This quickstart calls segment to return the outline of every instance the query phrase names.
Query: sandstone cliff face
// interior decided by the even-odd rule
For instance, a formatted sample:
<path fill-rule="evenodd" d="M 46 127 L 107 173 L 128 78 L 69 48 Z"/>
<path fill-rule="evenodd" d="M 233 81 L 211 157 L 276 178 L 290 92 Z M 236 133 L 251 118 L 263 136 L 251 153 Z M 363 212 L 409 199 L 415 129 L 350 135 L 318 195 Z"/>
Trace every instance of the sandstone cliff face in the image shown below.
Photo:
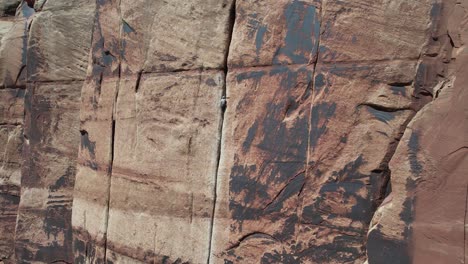
<path fill-rule="evenodd" d="M 146 1 L 140 0 L 18 1 L 0 1 L 0 137 L 3 154 L 0 158 L 0 259 L 5 263 L 439 263 L 464 263 L 466 255 L 467 165 L 467 93 L 465 87 L 467 1 L 441 0 L 361 0 L 345 1 L 334 0 L 270 1 L 232 0 Z"/>
<path fill-rule="evenodd" d="M 15 17 L 16 8 L 19 3 L 13 3 L 4 1 L 2 4 L 2 16 L 0 20 L 1 33 L 0 52 L 0 81 L 1 85 L 0 92 L 1 103 L 0 107 L 1 111 L 0 118 L 0 145 L 1 143 L 0 169 L 0 259 L 8 263 L 14 263 L 15 229 L 16 225 L 18 208 L 20 200 L 21 180 L 21 170 L 23 158 L 22 153 L 24 121 L 25 77 L 23 70 L 25 66 L 25 55 L 26 49 L 23 43 L 28 39 L 25 35 L 28 21 L 27 15 L 27 7 L 18 10 L 18 16 Z"/>
<path fill-rule="evenodd" d="M 5 153 L 2 165 L 2 188 L 7 196 L 2 204 L 6 218 L 0 222 L 3 232 L 5 248 L 1 253 L 6 262 L 28 263 L 35 262 L 51 263 L 55 260 L 72 262 L 72 244 L 71 215 L 77 152 L 79 144 L 79 106 L 82 81 L 84 79 L 91 36 L 92 23 L 94 16 L 94 6 L 92 1 L 76 1 L 72 4 L 59 1 L 35 2 L 30 1 L 19 3 L 15 17 L 5 17 L 8 28 L 2 38 L 0 68 L 2 79 L 2 119 L 2 132 L 5 125 L 4 141 Z M 16 260 L 12 258 L 14 249 Z M 5 13 L 10 14 L 9 8 Z"/>
<path fill-rule="evenodd" d="M 447 1 L 442 6 L 435 6 L 433 13 L 440 14 L 438 26 L 432 31 L 429 51 L 431 55 L 422 62 L 425 67 L 426 80 L 432 84 L 426 87 L 435 99 L 418 112 L 408 125 L 394 155 L 390 161 L 392 192 L 374 216 L 368 236 L 368 251 L 369 263 L 394 263 L 394 259 L 402 263 L 465 263 L 467 243 L 465 238 L 466 232 L 468 180 L 467 145 L 467 107 L 466 70 L 464 66 L 467 62 L 467 53 L 463 46 L 468 39 L 466 22 L 468 18 L 464 8 L 468 7 L 468 2 Z M 437 73 L 437 78 L 432 80 L 428 78 L 430 72 Z M 386 251 L 380 249 L 385 245 Z"/>

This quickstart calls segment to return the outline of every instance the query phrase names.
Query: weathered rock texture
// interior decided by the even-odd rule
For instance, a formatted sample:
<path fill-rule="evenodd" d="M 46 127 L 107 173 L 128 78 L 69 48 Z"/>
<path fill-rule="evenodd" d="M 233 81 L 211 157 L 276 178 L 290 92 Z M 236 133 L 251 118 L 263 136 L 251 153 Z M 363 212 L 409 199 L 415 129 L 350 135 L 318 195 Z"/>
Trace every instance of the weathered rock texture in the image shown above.
<path fill-rule="evenodd" d="M 20 198 L 21 162 L 21 152 L 23 137 L 23 110 L 24 90 L 12 88 L 10 89 L 4 89 L 0 90 L 0 94 L 2 102 L 1 108 L 0 133 L 1 154 L 0 159 L 0 224 L 0 260 L 6 259 L 12 260 L 14 248 L 14 239 L 17 211 Z"/>
<path fill-rule="evenodd" d="M 16 17 L 5 17 L 5 29 L 0 48 L 0 69 L 2 89 L 2 130 L 1 139 L 5 150 L 2 156 L 2 217 L 6 218 L 0 222 L 2 229 L 2 258 L 6 262 L 13 262 L 13 248 L 18 263 L 65 261 L 72 262 L 72 240 L 71 217 L 74 181 L 79 140 L 79 123 L 80 95 L 86 67 L 91 37 L 92 22 L 94 17 L 94 1 L 75 1 L 71 4 L 52 0 L 34 5 L 34 1 L 17 2 Z M 10 14 L 13 3 L 5 2 L 5 15 Z"/>
<path fill-rule="evenodd" d="M 468 92 L 466 88 L 467 79 L 465 66 L 468 61 L 468 55 L 464 45 L 468 42 L 467 12 L 468 2 L 445 1 L 442 5 L 434 6 L 433 14 L 440 14 L 438 27 L 433 31 L 429 49 L 420 66 L 424 66 L 427 92 L 433 94 L 434 100 L 421 109 L 408 125 L 395 153 L 390 162 L 392 192 L 374 216 L 368 236 L 368 255 L 369 263 L 440 263 L 465 263 L 467 255 L 466 226 L 468 202 L 468 143 L 466 135 L 468 134 Z M 426 77 L 437 77 L 431 80 Z"/>
<path fill-rule="evenodd" d="M 153 1 L 135 0 L 24 1 L 0 0 L 0 142 L 3 150 L 0 161 L 0 260 L 6 263 L 456 263 L 466 262 L 467 163 L 468 101 L 465 82 L 468 1 L 442 0 L 275 0 L 221 0 Z"/>
<path fill-rule="evenodd" d="M 280 13 L 270 18 L 263 4 L 247 1 L 237 1 L 237 15 L 230 51 L 258 50 L 251 62 L 230 54 L 227 88 L 228 103 L 223 134 L 214 242 L 213 262 L 278 263 L 336 263 L 363 262 L 366 256 L 366 233 L 373 213 L 384 197 L 389 175 L 388 163 L 404 128 L 424 99 L 417 80 L 420 58 L 430 34 L 432 1 L 360 1 L 353 3 L 338 1 L 311 2 L 279 1 L 268 3 Z M 279 35 L 274 31 L 283 32 L 284 39 L 270 41 Z M 360 30 L 366 26 L 371 30 Z"/>
<path fill-rule="evenodd" d="M 18 14 L 15 18 L 15 13 L 19 3 L 13 6 L 12 1 L 2 1 L 0 6 L 2 15 L 0 19 L 0 102 L 0 148 L 1 152 L 0 161 L 0 261 L 7 263 L 14 263 L 15 229 L 17 218 L 17 213 L 20 200 L 21 172 L 21 167 L 23 162 L 22 150 L 23 140 L 24 118 L 25 76 L 22 72 L 25 66 L 25 55 L 26 49 L 24 45 L 26 38 L 26 30 L 28 23 L 28 6 L 22 6 L 18 8 Z"/>
<path fill-rule="evenodd" d="M 138 262 L 181 262 L 202 263 L 207 261 L 209 254 L 217 163 L 221 114 L 220 100 L 225 86 L 224 67 L 229 35 L 229 21 L 231 1 L 187 1 L 183 3 L 159 1 L 100 1 L 97 7 L 89 69 L 82 93 L 81 118 L 81 143 L 73 209 L 73 226 L 75 234 L 75 261 L 79 263 L 109 261 L 117 263 Z"/>

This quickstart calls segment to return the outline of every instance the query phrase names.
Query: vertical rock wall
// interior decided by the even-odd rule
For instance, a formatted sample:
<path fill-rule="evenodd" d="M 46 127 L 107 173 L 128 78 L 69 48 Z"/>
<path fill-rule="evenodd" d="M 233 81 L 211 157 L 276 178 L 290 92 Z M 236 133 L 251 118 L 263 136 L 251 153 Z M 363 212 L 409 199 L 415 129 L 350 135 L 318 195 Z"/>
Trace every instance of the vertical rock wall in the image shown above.
<path fill-rule="evenodd" d="M 18 205 L 20 200 L 21 161 L 21 153 L 23 138 L 23 110 L 24 90 L 17 88 L 0 89 L 0 96 L 2 103 L 0 107 L 1 114 L 0 117 L 0 147 L 1 145 L 0 167 L 0 260 L 10 263 L 13 259 L 14 247 L 14 239 Z"/>
<path fill-rule="evenodd" d="M 215 178 L 217 166 L 222 109 L 220 104 L 225 84 L 225 56 L 227 52 L 229 33 L 230 1 L 202 1 L 194 0 L 185 2 L 147 1 L 100 1 L 97 6 L 91 54 L 91 62 L 82 92 L 81 115 L 81 143 L 73 209 L 73 217 L 75 262 L 154 263 L 179 262 L 202 263 L 208 260 L 213 212 Z"/>
<path fill-rule="evenodd" d="M 390 162 L 392 192 L 375 214 L 368 236 L 368 263 L 446 263 L 465 263 L 467 255 L 466 233 L 468 181 L 468 154 L 467 150 L 468 118 L 466 79 L 467 52 L 464 47 L 468 40 L 466 21 L 468 21 L 466 10 L 468 2 L 445 1 L 433 8 L 433 14 L 438 16 L 438 25 L 432 33 L 429 48 L 422 62 L 424 78 L 430 85 L 426 85 L 427 91 L 435 98 L 419 112 L 408 125 L 395 153 Z"/>
<path fill-rule="evenodd" d="M 20 1 L 2 1 L 0 7 L 2 15 L 0 19 L 0 103 L 0 207 L 0 261 L 7 263 L 15 263 L 14 251 L 15 245 L 15 229 L 16 225 L 18 208 L 20 200 L 21 178 L 21 171 L 24 157 L 22 155 L 24 120 L 24 108 L 25 86 L 26 77 L 24 69 L 26 64 L 25 59 L 26 48 L 24 43 L 27 41 L 26 32 L 28 24 L 29 6 L 21 6 L 17 9 Z"/>
<path fill-rule="evenodd" d="M 464 263 L 466 252 L 466 139 L 467 127 L 466 90 L 464 86 L 466 0 L 355 0 L 351 1 L 327 0 L 258 1 L 246 0 L 132 1 L 128 0 L 28 1 L 0 0 L 0 146 L 0 260 L 7 263 L 365 263 Z"/>
<path fill-rule="evenodd" d="M 2 119 L 2 144 L 5 148 L 2 163 L 2 209 L 6 219 L 0 223 L 2 227 L 2 257 L 6 262 L 27 263 L 36 262 L 49 263 L 56 261 L 72 262 L 71 212 L 77 152 L 79 141 L 79 105 L 81 89 L 87 63 L 87 56 L 91 39 L 92 20 L 94 13 L 93 1 L 75 1 L 71 3 L 50 0 L 46 1 L 1 2 L 5 5 L 5 30 L 0 49 L 0 73 L 2 77 Z M 12 10 L 16 10 L 16 17 L 10 17 Z M 16 261 L 12 257 L 14 248 Z"/>
<path fill-rule="evenodd" d="M 229 66 L 227 86 L 228 104 L 223 132 L 223 145 L 221 156 L 212 258 L 213 263 L 354 263 L 364 262 L 366 255 L 366 235 L 369 223 L 376 208 L 384 198 L 389 177 L 388 163 L 406 125 L 425 100 L 417 83 L 422 54 L 431 30 L 433 1 L 359 1 L 353 2 L 331 1 L 273 1 L 269 2 L 237 1 L 235 23 L 229 58 Z M 275 14 L 269 12 L 273 5 Z"/>

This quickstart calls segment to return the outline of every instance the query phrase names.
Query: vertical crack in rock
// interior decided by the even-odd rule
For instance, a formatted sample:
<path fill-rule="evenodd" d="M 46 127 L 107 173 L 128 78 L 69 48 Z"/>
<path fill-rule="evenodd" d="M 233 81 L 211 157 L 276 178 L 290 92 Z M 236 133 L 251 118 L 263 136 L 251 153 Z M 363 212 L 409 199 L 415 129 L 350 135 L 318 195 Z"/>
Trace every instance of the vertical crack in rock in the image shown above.
<path fill-rule="evenodd" d="M 108 175 L 109 175 L 109 183 L 107 187 L 107 200 L 105 221 L 104 246 L 104 263 L 107 263 L 108 232 L 110 213 L 111 200 L 112 176 L 113 167 L 115 156 L 115 136 L 116 120 L 117 102 L 119 95 L 120 86 L 122 71 L 122 65 L 121 56 L 123 47 L 122 43 L 123 23 L 125 23 L 122 17 L 121 10 L 121 0 L 119 0 L 118 3 L 117 10 L 119 18 L 119 34 L 118 43 L 120 52 L 115 56 L 118 56 L 118 72 L 115 97 L 114 100 L 112 112 L 112 126 L 110 138 L 111 139 L 110 160 Z"/>
<path fill-rule="evenodd" d="M 232 40 L 233 35 L 233 31 L 236 17 L 236 0 L 233 0 L 231 4 L 229 19 L 229 30 L 225 54 L 224 59 L 224 84 L 222 93 L 222 97 L 220 101 L 221 112 L 220 121 L 218 132 L 218 144 L 215 177 L 213 189 L 213 204 L 211 216 L 211 221 L 209 233 L 209 239 L 208 252 L 207 263 L 211 263 L 211 253 L 213 246 L 214 224 L 217 200 L 218 172 L 219 174 L 220 161 L 221 157 L 223 133 L 224 117 L 227 106 L 226 89 L 227 84 L 228 64 L 229 51 Z"/>
<path fill-rule="evenodd" d="M 320 49 L 320 43 L 322 35 L 323 10 L 325 3 L 326 2 L 321 2 L 319 13 L 319 32 L 315 47 L 314 47 L 316 51 L 313 59 L 312 80 L 312 84 L 310 114 L 311 118 L 313 115 L 314 105 L 315 101 L 316 91 L 316 82 L 317 66 L 319 61 Z M 298 194 L 299 197 L 307 181 L 309 169 L 309 164 L 311 160 L 310 153 L 311 142 L 310 142 L 312 134 L 312 122 L 308 121 L 308 126 L 307 151 L 306 158 L 305 174 L 305 179 L 303 184 Z M 303 199 L 300 199 L 296 211 L 299 216 L 299 222 L 301 222 L 302 216 L 298 210 L 303 210 Z"/>
<path fill-rule="evenodd" d="M 109 178 L 109 183 L 107 187 L 107 194 L 106 215 L 105 223 L 104 244 L 104 263 L 107 263 L 107 251 L 108 241 L 107 237 L 109 221 L 110 201 L 111 197 L 110 196 L 112 181 L 112 173 L 114 157 L 114 152 L 115 144 L 114 146 L 115 136 L 115 127 L 116 121 L 114 115 L 113 118 L 112 122 L 111 139 L 111 152 L 109 170 L 108 174 L 110 179 Z M 117 90 L 117 94 L 118 94 L 118 88 Z M 116 101 L 117 99 L 117 95 L 116 96 Z"/>
<path fill-rule="evenodd" d="M 137 73 L 137 78 L 135 86 L 135 93 L 139 93 L 138 92 L 140 85 L 141 80 L 143 72 L 142 70 Z"/>

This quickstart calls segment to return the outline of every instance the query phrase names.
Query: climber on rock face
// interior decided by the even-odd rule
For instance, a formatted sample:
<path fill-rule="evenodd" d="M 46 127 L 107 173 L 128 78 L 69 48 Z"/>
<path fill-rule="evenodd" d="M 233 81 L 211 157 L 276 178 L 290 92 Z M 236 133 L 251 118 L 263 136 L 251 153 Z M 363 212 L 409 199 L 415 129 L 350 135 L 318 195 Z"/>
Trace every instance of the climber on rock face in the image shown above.
<path fill-rule="evenodd" d="M 220 106 L 223 111 L 225 111 L 227 106 L 227 99 L 225 95 L 223 95 L 220 101 Z"/>

